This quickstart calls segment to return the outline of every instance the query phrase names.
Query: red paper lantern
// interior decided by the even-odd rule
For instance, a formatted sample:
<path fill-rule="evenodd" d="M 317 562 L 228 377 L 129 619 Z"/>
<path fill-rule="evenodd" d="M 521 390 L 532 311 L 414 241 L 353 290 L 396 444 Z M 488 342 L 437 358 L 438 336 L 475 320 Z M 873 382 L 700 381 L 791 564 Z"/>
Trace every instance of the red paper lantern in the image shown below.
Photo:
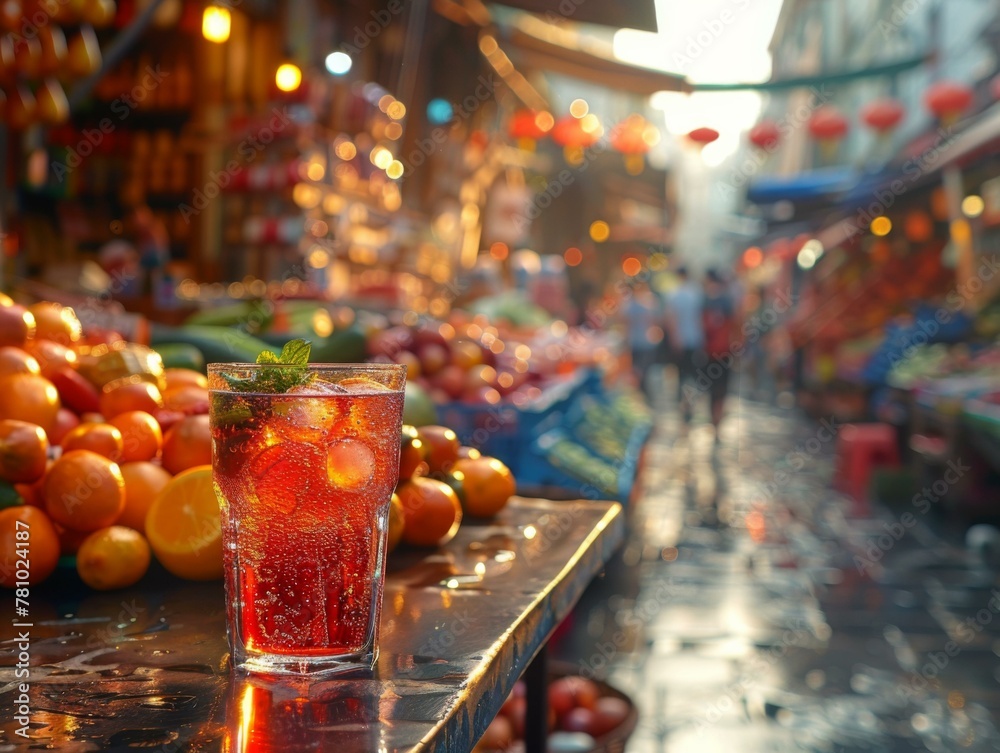
<path fill-rule="evenodd" d="M 711 128 L 705 127 L 700 127 L 690 131 L 686 137 L 696 144 L 702 147 L 713 142 L 719 138 L 719 132 Z"/>
<path fill-rule="evenodd" d="M 553 140 L 564 148 L 564 157 L 570 164 L 579 165 L 584 161 L 584 149 L 594 145 L 602 135 L 603 130 L 597 117 L 591 113 L 581 118 L 577 118 L 570 115 L 560 118 L 555 124 L 551 134 Z"/>
<path fill-rule="evenodd" d="M 932 85 L 927 91 L 924 98 L 925 103 L 928 109 L 943 122 L 952 123 L 956 121 L 960 115 L 972 105 L 974 96 L 971 88 L 961 83 L 950 81 L 941 81 Z"/>
<path fill-rule="evenodd" d="M 643 156 L 659 141 L 659 131 L 643 117 L 637 114 L 633 114 L 613 128 L 610 138 L 611 146 L 625 156 L 625 164 L 627 172 L 634 175 L 641 173 L 644 166 Z"/>
<path fill-rule="evenodd" d="M 844 137 L 849 129 L 849 123 L 842 113 L 835 107 L 831 105 L 824 105 L 817 109 L 810 118 L 808 122 L 808 128 L 811 135 L 815 138 L 822 141 L 835 142 Z"/>
<path fill-rule="evenodd" d="M 578 118 L 568 115 L 559 119 L 552 130 L 552 138 L 558 144 L 565 147 L 585 148 L 591 146 L 597 142 L 601 134 L 601 129 L 596 117 L 591 121 L 587 119 L 593 116 L 588 115 L 583 118 Z"/>
<path fill-rule="evenodd" d="M 750 130 L 749 135 L 749 139 L 752 144 L 762 149 L 773 149 L 780 141 L 781 135 L 780 130 L 776 123 L 770 120 L 763 120 Z"/>
<path fill-rule="evenodd" d="M 876 100 L 864 106 L 860 113 L 861 120 L 870 128 L 880 133 L 886 133 L 895 128 L 902 120 L 905 114 L 905 108 L 899 101 L 889 98 Z"/>
<path fill-rule="evenodd" d="M 553 128 L 553 118 L 548 112 L 525 109 L 521 109 L 514 112 L 508 123 L 508 134 L 515 139 L 527 139 L 536 140 L 541 138 Z"/>

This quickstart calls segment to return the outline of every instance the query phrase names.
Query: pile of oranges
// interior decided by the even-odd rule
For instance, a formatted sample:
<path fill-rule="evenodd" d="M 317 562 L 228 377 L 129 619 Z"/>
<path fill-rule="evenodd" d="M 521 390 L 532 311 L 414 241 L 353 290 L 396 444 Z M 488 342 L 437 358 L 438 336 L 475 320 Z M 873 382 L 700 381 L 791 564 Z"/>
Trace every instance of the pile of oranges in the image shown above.
<path fill-rule="evenodd" d="M 404 425 L 402 429 L 400 464 L 400 480 L 392 500 L 389 530 L 390 551 L 401 541 L 413 546 L 440 546 L 451 540 L 457 532 L 464 516 L 475 518 L 491 518 L 499 512 L 515 492 L 516 482 L 510 470 L 498 459 L 484 456 L 475 448 L 462 446 L 455 432 L 450 428 L 435 425 L 416 427 Z"/>
<path fill-rule="evenodd" d="M 168 571 L 190 579 L 209 579 L 222 577 L 222 547 L 218 505 L 212 486 L 207 380 L 199 371 L 172 368 L 157 374 L 130 375 L 98 386 L 78 368 L 91 349 L 122 340 L 107 332 L 85 338 L 73 309 L 45 301 L 25 308 L 0 294 L 0 586 L 15 587 L 17 566 L 26 558 L 16 551 L 17 531 L 28 531 L 29 585 L 40 583 L 54 571 L 60 556 L 75 554 L 80 579 L 95 589 L 123 588 L 142 578 L 154 555 Z"/>

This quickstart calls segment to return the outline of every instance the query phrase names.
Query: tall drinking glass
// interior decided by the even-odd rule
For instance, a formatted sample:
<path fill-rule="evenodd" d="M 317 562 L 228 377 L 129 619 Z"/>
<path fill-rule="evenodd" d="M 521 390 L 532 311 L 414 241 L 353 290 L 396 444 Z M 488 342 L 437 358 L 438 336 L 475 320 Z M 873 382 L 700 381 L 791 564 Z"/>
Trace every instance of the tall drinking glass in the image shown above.
<path fill-rule="evenodd" d="M 209 369 L 214 481 L 222 512 L 228 635 L 234 666 L 247 671 L 274 674 L 307 674 L 372 668 L 377 655 L 390 498 L 397 481 L 405 367 L 393 365 L 338 365 L 278 366 L 270 364 L 210 364 Z"/>

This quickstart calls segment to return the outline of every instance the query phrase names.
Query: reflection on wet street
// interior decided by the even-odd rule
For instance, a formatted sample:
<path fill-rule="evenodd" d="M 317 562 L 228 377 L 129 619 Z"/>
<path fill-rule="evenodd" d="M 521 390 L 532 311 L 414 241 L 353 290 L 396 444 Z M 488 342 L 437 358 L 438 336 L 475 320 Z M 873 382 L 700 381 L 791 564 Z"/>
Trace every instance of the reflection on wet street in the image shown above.
<path fill-rule="evenodd" d="M 834 443 L 817 423 L 767 405 L 733 398 L 717 446 L 711 428 L 697 423 L 687 432 L 667 405 L 648 449 L 641 498 L 629 509 L 631 531 L 628 543 L 603 578 L 592 587 L 557 644 L 556 655 L 573 662 L 581 673 L 604 677 L 634 698 L 641 710 L 641 722 L 627 745 L 629 753 L 648 753 L 922 751 L 1000 751 L 1000 579 L 975 550 L 967 550 L 961 528 L 952 533 L 934 510 L 915 503 L 910 508 L 860 510 L 831 489 Z"/>

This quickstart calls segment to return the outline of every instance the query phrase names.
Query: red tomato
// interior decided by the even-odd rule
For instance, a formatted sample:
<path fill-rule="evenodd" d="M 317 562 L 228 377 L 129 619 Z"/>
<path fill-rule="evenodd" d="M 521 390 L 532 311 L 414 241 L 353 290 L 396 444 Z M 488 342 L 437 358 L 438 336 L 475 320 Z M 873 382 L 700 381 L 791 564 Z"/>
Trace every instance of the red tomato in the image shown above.
<path fill-rule="evenodd" d="M 50 378 L 59 393 L 62 403 L 79 414 L 100 411 L 100 396 L 96 388 L 84 377 L 73 369 L 65 367 L 52 374 Z"/>

